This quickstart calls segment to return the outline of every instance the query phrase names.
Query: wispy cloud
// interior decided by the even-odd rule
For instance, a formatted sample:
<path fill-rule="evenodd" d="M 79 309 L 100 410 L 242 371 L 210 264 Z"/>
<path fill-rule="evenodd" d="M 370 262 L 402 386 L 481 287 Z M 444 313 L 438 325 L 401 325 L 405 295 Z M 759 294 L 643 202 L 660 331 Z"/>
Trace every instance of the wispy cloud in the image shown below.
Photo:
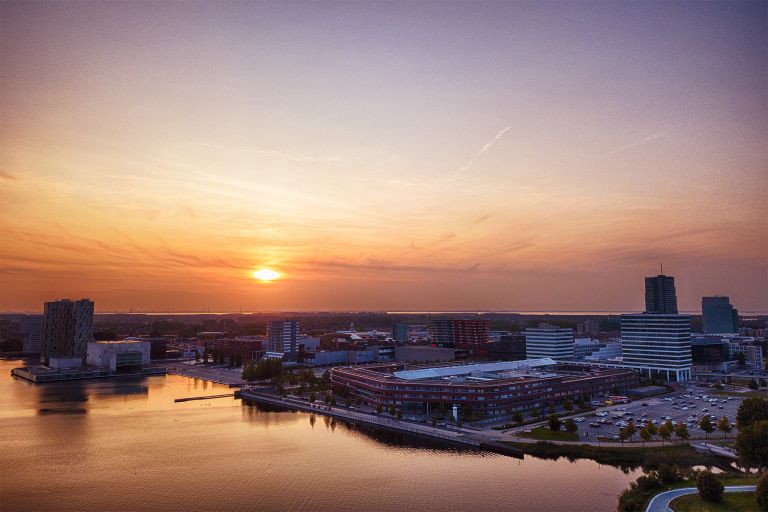
<path fill-rule="evenodd" d="M 232 147 L 220 144 L 201 143 L 193 145 L 205 148 L 238 153 L 244 153 L 274 158 L 284 159 L 296 162 L 336 162 L 341 161 L 341 158 L 336 156 L 321 156 L 300 154 L 269 149 L 257 148 Z"/>
<path fill-rule="evenodd" d="M 625 145 L 620 146 L 614 149 L 607 154 L 612 155 L 623 152 L 635 147 L 658 139 L 663 137 L 668 133 L 664 132 L 662 133 L 654 133 L 647 136 L 641 139 Z"/>
<path fill-rule="evenodd" d="M 476 155 L 463 166 L 458 169 L 454 174 L 451 179 L 451 181 L 455 180 L 464 172 L 470 169 L 481 156 L 485 153 L 497 142 L 505 135 L 507 131 L 511 129 L 511 125 L 508 125 L 497 133 L 496 135 L 479 150 Z"/>
<path fill-rule="evenodd" d="M 0 169 L 0 179 L 4 180 L 13 181 L 17 181 L 18 177 Z"/>

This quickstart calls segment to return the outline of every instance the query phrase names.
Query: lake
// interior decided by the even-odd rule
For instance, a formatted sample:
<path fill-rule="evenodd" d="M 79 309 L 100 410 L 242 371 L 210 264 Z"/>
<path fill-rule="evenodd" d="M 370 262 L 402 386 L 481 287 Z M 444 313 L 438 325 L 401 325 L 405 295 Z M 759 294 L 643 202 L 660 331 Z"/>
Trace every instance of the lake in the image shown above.
<path fill-rule="evenodd" d="M 10 377 L 10 370 L 24 363 L 20 360 L 1 360 L 0 369 L 0 508 L 4 511 L 314 511 L 493 511 L 518 512 L 557 511 L 586 512 L 615 510 L 618 494 L 641 473 L 628 473 L 590 461 L 544 460 L 528 456 L 522 460 L 492 453 L 459 449 L 396 435 L 363 430 L 321 416 L 266 409 L 230 398 L 174 403 L 177 398 L 232 392 L 228 387 L 180 376 L 132 377 L 36 385 Z"/>

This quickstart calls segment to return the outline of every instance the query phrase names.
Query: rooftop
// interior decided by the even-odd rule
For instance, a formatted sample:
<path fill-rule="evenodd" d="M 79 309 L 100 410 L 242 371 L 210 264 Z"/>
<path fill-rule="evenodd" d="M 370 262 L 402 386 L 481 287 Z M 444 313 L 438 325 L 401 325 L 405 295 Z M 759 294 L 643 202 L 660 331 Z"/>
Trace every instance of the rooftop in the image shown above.
<path fill-rule="evenodd" d="M 125 339 L 123 340 L 99 340 L 92 342 L 99 344 L 129 344 L 146 343 L 150 343 L 146 340 L 136 339 Z"/>
<path fill-rule="evenodd" d="M 407 380 L 433 379 L 460 376 L 464 376 L 483 373 L 494 373 L 516 371 L 556 365 L 557 363 L 551 358 L 525 359 L 524 360 L 460 365 L 437 367 L 414 370 L 409 370 L 397 371 L 392 374 L 397 378 Z"/>

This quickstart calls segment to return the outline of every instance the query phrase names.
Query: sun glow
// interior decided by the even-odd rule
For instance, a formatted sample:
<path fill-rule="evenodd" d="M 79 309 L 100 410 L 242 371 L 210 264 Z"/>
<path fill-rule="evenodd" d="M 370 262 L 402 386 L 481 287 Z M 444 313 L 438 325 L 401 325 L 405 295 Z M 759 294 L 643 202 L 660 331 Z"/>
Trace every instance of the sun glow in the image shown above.
<path fill-rule="evenodd" d="M 280 278 L 280 273 L 268 268 L 263 268 L 253 272 L 253 277 L 258 280 L 264 282 L 268 282 L 273 281 Z"/>

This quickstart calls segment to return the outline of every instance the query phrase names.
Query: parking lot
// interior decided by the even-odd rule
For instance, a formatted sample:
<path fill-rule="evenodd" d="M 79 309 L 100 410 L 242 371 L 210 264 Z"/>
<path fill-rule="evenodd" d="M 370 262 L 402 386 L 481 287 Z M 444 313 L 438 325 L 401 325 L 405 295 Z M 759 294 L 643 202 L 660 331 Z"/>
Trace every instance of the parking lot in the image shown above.
<path fill-rule="evenodd" d="M 685 423 L 691 438 L 705 437 L 705 432 L 700 429 L 699 422 L 704 415 L 709 415 L 714 427 L 723 415 L 733 424 L 741 398 L 718 395 L 716 391 L 705 388 L 691 388 L 685 391 L 667 395 L 634 401 L 628 404 L 603 407 L 594 412 L 577 418 L 579 440 L 594 441 L 598 437 L 618 440 L 619 431 L 631 418 L 637 430 L 633 440 L 639 440 L 637 432 L 651 420 L 658 426 L 670 419 L 674 425 Z M 724 435 L 716 430 L 711 435 L 716 437 Z"/>

